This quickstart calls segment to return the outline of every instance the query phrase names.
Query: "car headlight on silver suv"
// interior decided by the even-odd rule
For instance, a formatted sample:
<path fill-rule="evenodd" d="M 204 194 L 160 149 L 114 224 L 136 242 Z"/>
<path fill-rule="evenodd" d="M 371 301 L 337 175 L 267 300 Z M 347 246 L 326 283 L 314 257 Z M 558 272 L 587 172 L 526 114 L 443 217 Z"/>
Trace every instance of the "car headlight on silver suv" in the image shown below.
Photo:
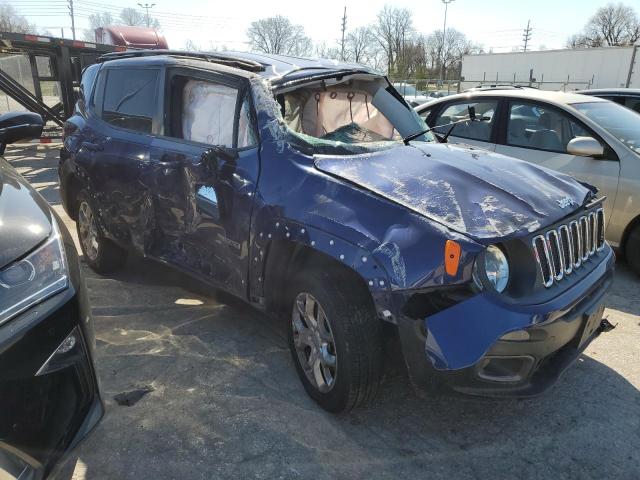
<path fill-rule="evenodd" d="M 510 272 L 509 263 L 507 257 L 499 247 L 494 245 L 490 245 L 474 266 L 473 278 L 476 284 L 481 288 L 486 281 L 498 292 L 503 292 L 508 285 Z M 486 279 L 484 283 L 480 277 L 480 268 L 482 271 L 482 276 Z"/>
<path fill-rule="evenodd" d="M 62 238 L 54 216 L 51 216 L 52 228 L 49 238 L 35 250 L 22 259 L 11 264 L 0 271 L 0 324 L 1 324 L 39 302 L 68 287 L 68 274 Z"/>

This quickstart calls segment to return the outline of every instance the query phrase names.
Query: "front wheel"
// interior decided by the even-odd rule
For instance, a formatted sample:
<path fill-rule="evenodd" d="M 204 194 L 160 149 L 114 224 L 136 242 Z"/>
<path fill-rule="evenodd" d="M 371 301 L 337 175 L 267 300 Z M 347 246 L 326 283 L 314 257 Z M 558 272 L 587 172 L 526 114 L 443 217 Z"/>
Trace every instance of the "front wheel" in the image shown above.
<path fill-rule="evenodd" d="M 293 287 L 290 292 L 291 318 L 288 330 L 290 350 L 299 376 L 307 393 L 325 410 L 335 413 L 348 411 L 373 399 L 377 391 L 382 371 L 382 325 L 376 314 L 372 300 L 367 289 L 349 277 L 350 273 L 336 268 L 308 270 L 296 277 L 292 283 Z"/>
<path fill-rule="evenodd" d="M 78 208 L 76 224 L 77 232 L 84 258 L 87 264 L 95 271 L 99 273 L 107 273 L 116 270 L 122 266 L 126 259 L 127 252 L 112 241 L 103 235 L 98 225 L 87 191 L 83 189 L 78 196 Z"/>

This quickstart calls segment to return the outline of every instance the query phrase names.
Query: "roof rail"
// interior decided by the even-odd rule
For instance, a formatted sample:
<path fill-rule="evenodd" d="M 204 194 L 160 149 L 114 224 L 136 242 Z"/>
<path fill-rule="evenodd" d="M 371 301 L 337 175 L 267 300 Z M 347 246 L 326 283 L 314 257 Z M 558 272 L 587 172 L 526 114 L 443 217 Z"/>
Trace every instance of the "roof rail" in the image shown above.
<path fill-rule="evenodd" d="M 193 52 L 170 50 L 152 49 L 154 50 L 130 50 L 123 52 L 116 52 L 103 55 L 98 58 L 98 62 L 102 62 L 119 59 L 134 58 L 157 56 L 169 56 L 179 58 L 200 59 L 212 63 L 216 63 L 253 72 L 261 72 L 265 70 L 265 66 L 259 62 L 234 56 L 215 53 Z"/>
<path fill-rule="evenodd" d="M 512 84 L 482 84 L 472 87 L 464 91 L 492 90 L 496 90 L 505 89 L 505 90 L 512 89 L 538 89 L 538 88 L 530 85 Z"/>

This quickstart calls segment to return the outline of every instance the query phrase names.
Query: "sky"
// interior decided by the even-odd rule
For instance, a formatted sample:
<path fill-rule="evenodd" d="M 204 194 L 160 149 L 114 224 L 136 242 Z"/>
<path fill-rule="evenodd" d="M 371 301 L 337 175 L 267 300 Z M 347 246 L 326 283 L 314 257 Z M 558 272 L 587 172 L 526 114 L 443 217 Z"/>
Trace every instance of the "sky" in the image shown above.
<path fill-rule="evenodd" d="M 294 23 L 302 25 L 314 42 L 326 42 L 327 46 L 334 46 L 340 35 L 340 25 L 345 5 L 347 10 L 347 31 L 374 22 L 378 11 L 386 4 L 407 8 L 413 12 L 413 22 L 417 32 L 428 33 L 443 27 L 444 6 L 441 0 L 326 0 L 322 2 L 312 2 L 301 0 L 262 1 L 196 0 L 156 0 L 150 11 L 161 23 L 163 32 L 171 48 L 181 49 L 189 39 L 200 49 L 225 48 L 236 50 L 247 50 L 245 32 L 251 21 L 279 14 L 286 16 Z M 608 2 L 601 0 L 539 0 L 533 1 L 479 0 L 454 0 L 448 5 L 447 27 L 457 28 L 488 51 L 510 51 L 522 44 L 523 31 L 530 19 L 532 31 L 531 47 L 551 49 L 563 47 L 568 36 L 579 31 L 596 10 Z M 65 37 L 71 38 L 71 24 L 66 0 L 3 0 L 9 3 L 32 22 L 58 36 L 63 28 Z M 106 11 L 116 14 L 124 7 L 139 8 L 136 1 L 112 0 L 107 3 L 96 0 L 73 0 L 76 14 L 76 30 L 78 38 L 82 38 L 82 30 L 87 28 L 89 14 Z M 633 6 L 638 0 L 626 3 Z"/>

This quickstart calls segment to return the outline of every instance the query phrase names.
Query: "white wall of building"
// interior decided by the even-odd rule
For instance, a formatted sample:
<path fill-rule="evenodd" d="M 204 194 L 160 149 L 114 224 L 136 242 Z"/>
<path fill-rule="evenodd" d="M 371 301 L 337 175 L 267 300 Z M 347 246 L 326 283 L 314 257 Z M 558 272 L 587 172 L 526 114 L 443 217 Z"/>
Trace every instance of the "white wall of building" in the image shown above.
<path fill-rule="evenodd" d="M 464 78 L 463 89 L 482 83 L 496 82 L 503 83 L 510 83 L 529 84 L 530 69 L 533 69 L 534 86 L 548 90 L 573 90 L 587 88 L 607 88 L 627 86 L 628 79 L 635 48 L 635 64 L 630 87 L 640 88 L 640 46 L 634 47 L 615 47 L 567 50 L 558 50 L 470 55 L 463 57 L 462 74 Z"/>

